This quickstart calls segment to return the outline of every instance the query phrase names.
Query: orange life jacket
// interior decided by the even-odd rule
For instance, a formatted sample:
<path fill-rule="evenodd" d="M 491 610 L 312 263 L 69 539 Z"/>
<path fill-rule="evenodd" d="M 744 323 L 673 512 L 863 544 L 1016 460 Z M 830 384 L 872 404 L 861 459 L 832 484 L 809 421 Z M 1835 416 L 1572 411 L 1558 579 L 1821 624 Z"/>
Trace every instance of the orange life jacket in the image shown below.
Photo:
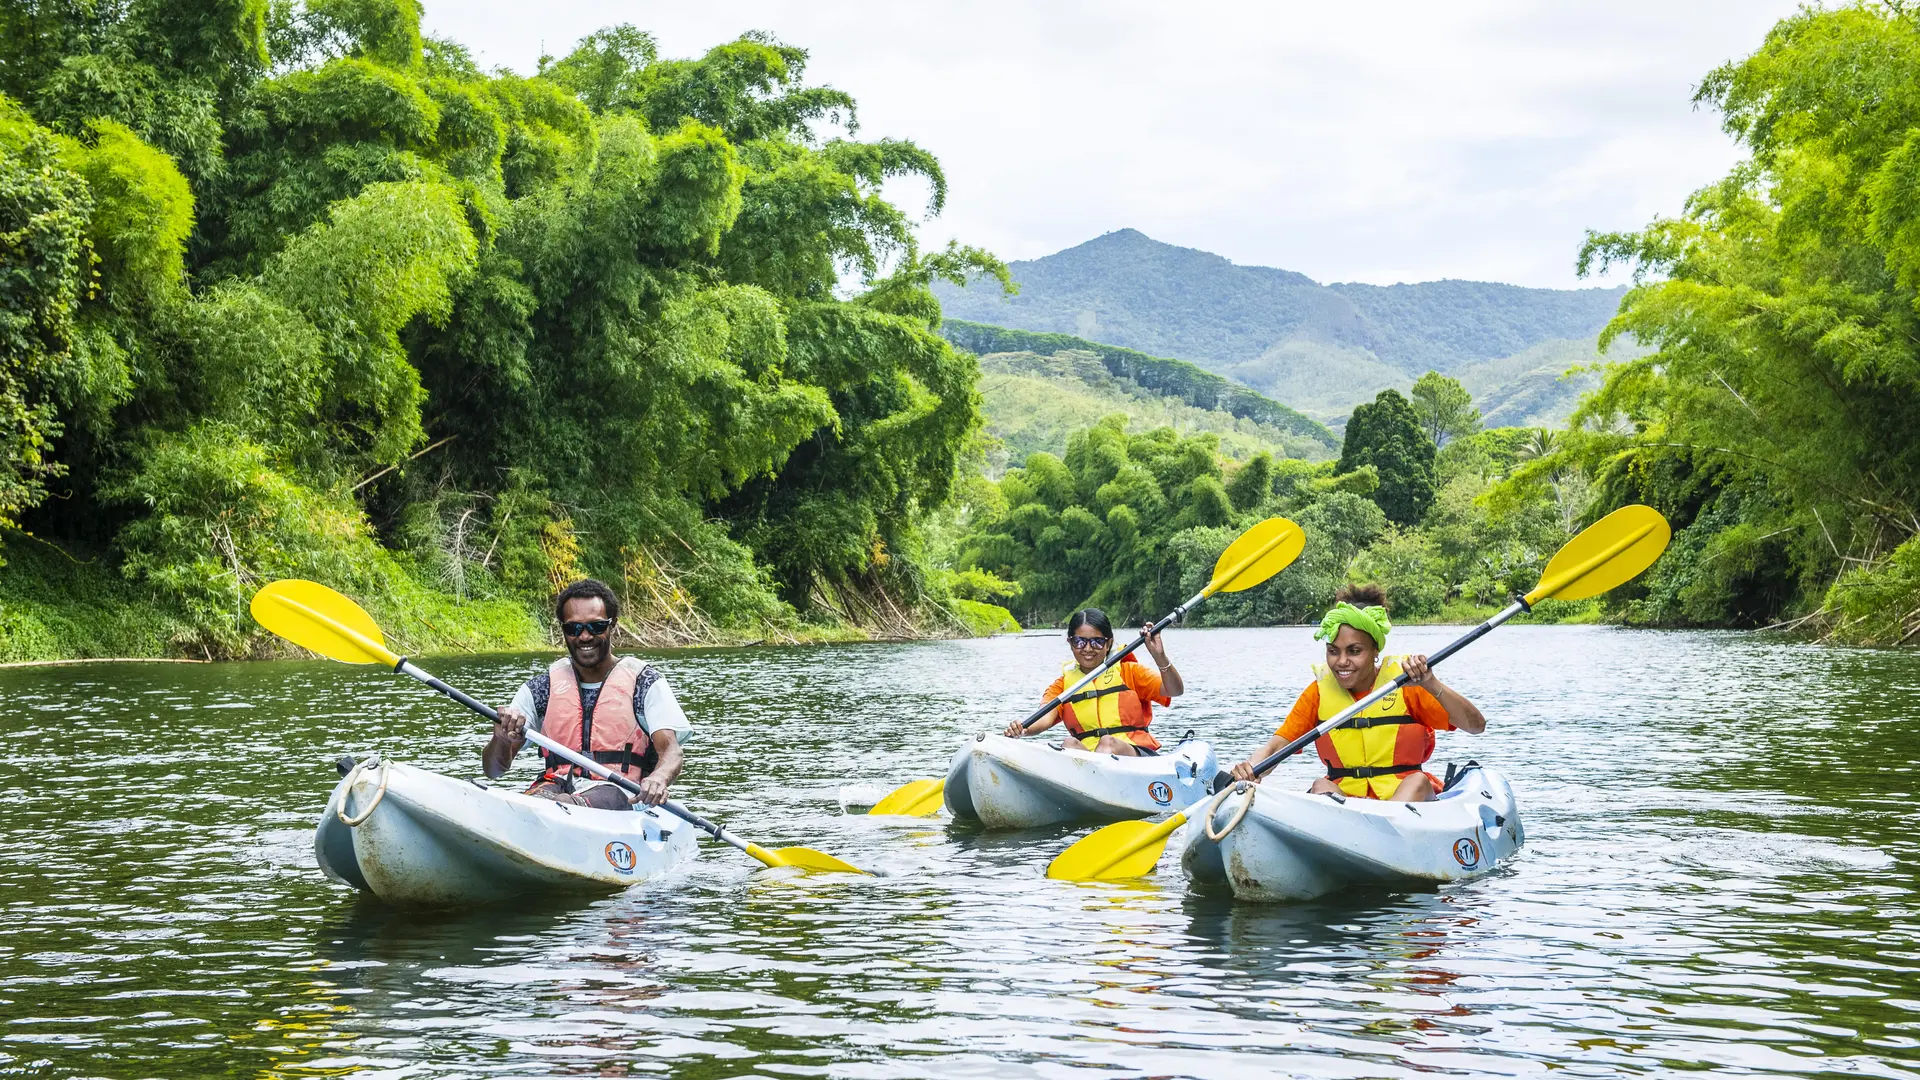
<path fill-rule="evenodd" d="M 658 756 L 649 736 L 636 720 L 635 697 L 639 681 L 648 665 L 634 657 L 622 658 L 600 687 L 590 716 L 583 709 L 579 683 L 570 658 L 563 657 L 549 667 L 550 691 L 541 731 L 549 738 L 613 768 L 632 779 L 641 779 L 658 766 Z M 562 776 L 587 776 L 586 771 L 542 750 L 549 773 Z"/>
<path fill-rule="evenodd" d="M 1351 720 L 1316 741 L 1316 747 L 1329 775 L 1346 795 L 1370 798 L 1389 798 L 1406 775 L 1419 771 L 1435 750 L 1434 731 L 1408 712 L 1404 687 L 1383 697 Z M 1325 665 L 1313 665 L 1319 691 L 1318 718 L 1324 723 L 1356 702 Z M 1401 673 L 1401 656 L 1383 657 L 1374 685 L 1392 681 Z"/>
<path fill-rule="evenodd" d="M 1071 735 L 1080 740 L 1085 749 L 1093 749 L 1102 736 L 1113 735 L 1143 749 L 1158 750 L 1161 744 L 1147 731 L 1152 719 L 1151 704 L 1143 701 L 1121 676 L 1120 669 L 1131 661 L 1124 661 L 1106 670 L 1093 682 L 1065 700 L 1060 707 L 1062 721 Z M 1063 686 L 1072 686 L 1086 675 L 1076 663 L 1069 662 L 1062 671 Z M 1080 703 L 1086 710 L 1084 719 L 1074 703 Z"/>

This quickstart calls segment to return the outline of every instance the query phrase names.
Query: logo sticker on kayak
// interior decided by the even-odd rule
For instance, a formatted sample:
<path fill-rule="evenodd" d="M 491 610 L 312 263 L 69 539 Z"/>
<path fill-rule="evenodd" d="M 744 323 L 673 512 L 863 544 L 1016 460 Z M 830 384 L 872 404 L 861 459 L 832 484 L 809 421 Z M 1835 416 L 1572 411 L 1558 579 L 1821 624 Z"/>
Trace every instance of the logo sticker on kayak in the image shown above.
<path fill-rule="evenodd" d="M 1462 838 L 1456 842 L 1453 848 L 1453 855 L 1456 860 L 1463 868 L 1472 869 L 1477 865 L 1481 858 L 1480 851 L 1476 843 L 1470 838 Z"/>
<path fill-rule="evenodd" d="M 1147 791 L 1150 798 L 1157 804 L 1166 805 L 1170 803 L 1172 798 L 1172 790 L 1169 784 L 1163 781 L 1155 781 L 1149 784 Z"/>
<path fill-rule="evenodd" d="M 611 842 L 605 848 L 606 858 L 616 871 L 622 874 L 629 874 L 633 872 L 637 863 L 637 858 L 634 848 L 623 842 Z"/>

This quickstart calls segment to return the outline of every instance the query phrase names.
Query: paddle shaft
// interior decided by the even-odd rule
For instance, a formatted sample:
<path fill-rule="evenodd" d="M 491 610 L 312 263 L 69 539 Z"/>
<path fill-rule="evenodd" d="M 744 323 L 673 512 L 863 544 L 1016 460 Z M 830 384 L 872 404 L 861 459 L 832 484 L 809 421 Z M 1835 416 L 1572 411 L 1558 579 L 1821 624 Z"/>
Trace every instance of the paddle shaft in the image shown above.
<path fill-rule="evenodd" d="M 636 795 L 642 793 L 639 785 L 624 775 L 550 739 L 539 732 L 530 729 L 525 732 L 527 740 L 557 756 Z M 395 671 L 409 676 L 496 723 L 499 718 L 498 711 L 424 671 L 404 657 L 393 666 Z M 749 844 L 717 825 L 672 800 L 666 800 L 660 805 L 666 810 L 716 839 L 750 855 Z"/>
<path fill-rule="evenodd" d="M 1293 740 L 1254 766 L 1254 775 L 1260 776 L 1323 736 L 1346 723 L 1361 712 L 1386 696 L 1411 682 L 1410 677 L 1403 673 L 1316 727 Z M 1516 615 L 1529 610 L 1530 606 L 1524 598 L 1517 598 L 1515 602 L 1458 639 L 1427 657 L 1429 666 L 1436 665 Z"/>

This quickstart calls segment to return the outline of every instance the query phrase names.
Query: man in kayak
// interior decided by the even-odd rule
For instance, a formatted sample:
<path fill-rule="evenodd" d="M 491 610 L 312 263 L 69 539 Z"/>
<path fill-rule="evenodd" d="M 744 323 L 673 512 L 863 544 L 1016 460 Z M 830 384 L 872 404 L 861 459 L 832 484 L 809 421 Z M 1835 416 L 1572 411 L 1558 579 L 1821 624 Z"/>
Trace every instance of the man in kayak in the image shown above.
<path fill-rule="evenodd" d="M 1065 747 L 1124 756 L 1156 755 L 1161 744 L 1149 733 L 1153 703 L 1168 705 L 1185 690 L 1180 675 L 1166 655 L 1164 644 L 1150 626 L 1143 629 L 1144 643 L 1158 670 L 1157 674 L 1131 659 L 1120 661 L 1029 729 L 1016 719 L 1004 732 L 1010 739 L 1038 733 L 1064 721 L 1070 736 Z M 1068 642 L 1073 658 L 1043 693 L 1043 702 L 1052 699 L 1107 660 L 1115 638 L 1109 617 L 1101 609 L 1090 608 L 1075 612 L 1069 619 Z"/>
<path fill-rule="evenodd" d="M 620 611 L 619 599 L 600 581 L 585 578 L 566 587 L 556 598 L 555 609 L 569 654 L 521 686 L 510 705 L 504 708 L 482 753 L 484 773 L 491 779 L 503 775 L 525 743 L 527 726 L 618 771 L 640 784 L 639 800 L 654 806 L 664 801 L 684 762 L 681 745 L 691 728 L 668 682 L 657 669 L 633 657 L 618 658 L 611 649 Z M 541 750 L 546 769 L 526 793 L 560 802 L 614 810 L 631 809 L 626 791 Z"/>
<path fill-rule="evenodd" d="M 1404 671 L 1412 683 L 1381 699 L 1348 722 L 1317 740 L 1316 746 L 1328 774 L 1314 781 L 1309 792 L 1414 802 L 1432 800 L 1442 784 L 1422 768 L 1435 749 L 1434 732 L 1455 729 L 1475 735 L 1485 730 L 1486 720 L 1475 704 L 1434 677 L 1424 655 L 1381 656 L 1390 627 L 1384 593 L 1378 585 L 1344 586 L 1314 637 L 1326 641 L 1325 665 L 1314 665 L 1315 681 L 1302 691 L 1283 724 L 1257 755 L 1234 766 L 1230 774 L 1237 780 L 1255 779 L 1253 765 L 1370 694 L 1381 681 L 1391 681 Z"/>

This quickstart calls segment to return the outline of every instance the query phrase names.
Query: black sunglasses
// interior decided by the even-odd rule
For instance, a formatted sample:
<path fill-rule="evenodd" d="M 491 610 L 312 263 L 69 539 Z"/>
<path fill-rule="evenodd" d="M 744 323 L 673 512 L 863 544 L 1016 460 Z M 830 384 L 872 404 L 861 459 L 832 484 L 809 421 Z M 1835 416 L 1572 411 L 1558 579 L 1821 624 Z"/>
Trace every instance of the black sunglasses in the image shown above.
<path fill-rule="evenodd" d="M 1107 646 L 1110 639 L 1106 637 L 1089 637 L 1071 636 L 1069 640 L 1073 647 L 1080 648 L 1099 648 Z"/>
<path fill-rule="evenodd" d="M 583 622 L 562 622 L 563 633 L 570 638 L 579 636 L 584 633 L 598 636 L 607 632 L 613 624 L 613 619 L 601 619 Z"/>

